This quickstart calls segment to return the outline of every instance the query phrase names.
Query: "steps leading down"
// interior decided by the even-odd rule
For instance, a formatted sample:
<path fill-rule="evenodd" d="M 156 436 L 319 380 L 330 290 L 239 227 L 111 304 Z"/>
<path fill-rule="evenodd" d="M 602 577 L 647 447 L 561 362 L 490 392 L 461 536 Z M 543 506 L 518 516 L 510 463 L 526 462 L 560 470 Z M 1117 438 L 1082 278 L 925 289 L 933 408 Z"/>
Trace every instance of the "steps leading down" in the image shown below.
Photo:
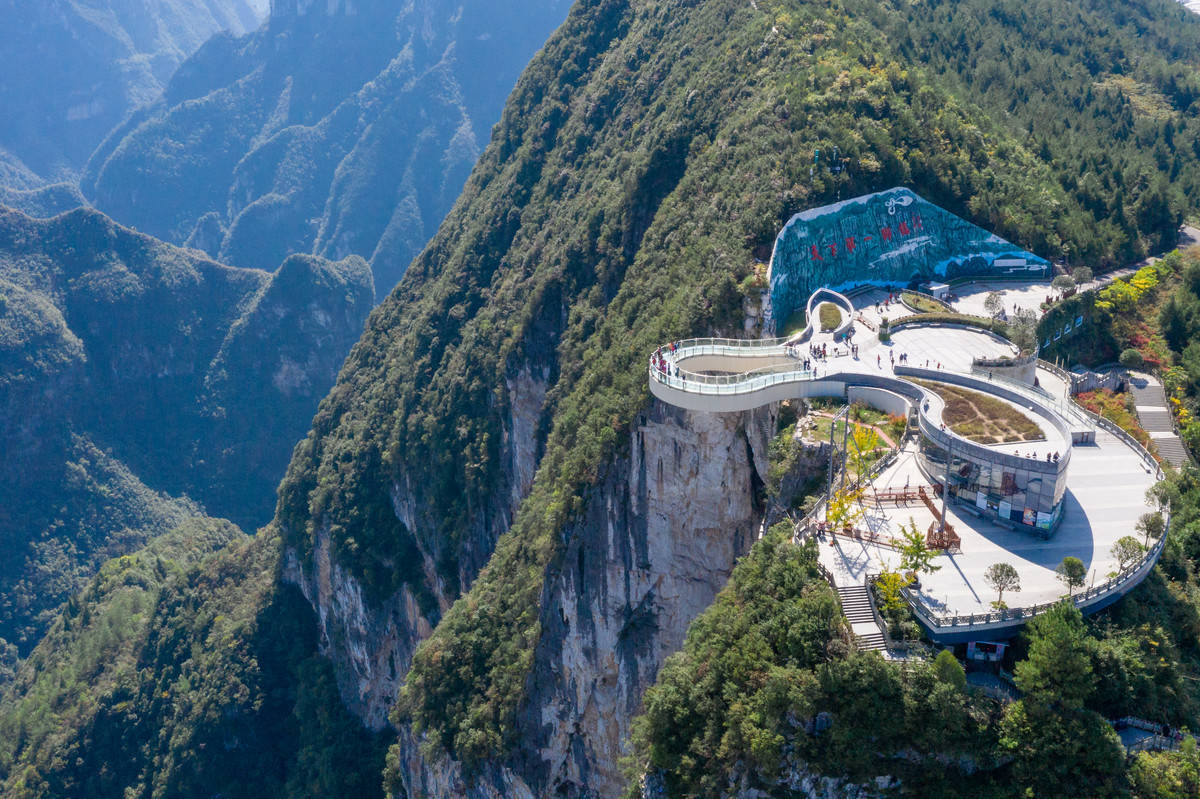
<path fill-rule="evenodd" d="M 1146 430 L 1163 460 L 1178 468 L 1188 462 L 1189 458 L 1186 450 L 1179 436 L 1175 433 L 1173 420 L 1161 382 L 1151 375 L 1135 372 L 1130 372 L 1130 385 L 1134 398 L 1135 410 L 1142 426 Z"/>
<path fill-rule="evenodd" d="M 878 624 L 872 609 L 866 587 L 861 585 L 841 586 L 837 588 L 843 610 L 855 633 L 856 642 L 860 650 L 882 650 L 886 648 L 883 632 L 879 629 Z"/>

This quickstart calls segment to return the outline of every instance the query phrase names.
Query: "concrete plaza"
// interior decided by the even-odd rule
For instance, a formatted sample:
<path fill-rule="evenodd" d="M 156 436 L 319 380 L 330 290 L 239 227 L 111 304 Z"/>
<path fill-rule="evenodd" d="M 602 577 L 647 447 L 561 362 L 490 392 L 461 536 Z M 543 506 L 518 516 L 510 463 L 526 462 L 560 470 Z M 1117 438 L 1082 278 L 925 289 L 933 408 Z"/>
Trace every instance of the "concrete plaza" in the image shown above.
<path fill-rule="evenodd" d="M 928 606 L 949 613 L 966 614 L 987 612 L 996 593 L 985 584 L 982 574 L 995 562 L 1010 562 L 1020 575 L 1022 592 L 1005 596 L 1011 606 L 1027 606 L 1053 600 L 1067 592 L 1053 571 L 1068 554 L 1080 558 L 1088 569 L 1087 583 L 1101 583 L 1118 568 L 1110 548 L 1120 537 L 1133 534 L 1137 518 L 1151 510 L 1144 500 L 1145 491 L 1156 481 L 1140 456 L 1125 443 L 1100 429 L 1095 445 L 1075 445 L 1068 475 L 1063 521 L 1051 539 L 1045 540 L 983 520 L 951 501 L 946 515 L 962 540 L 961 553 L 934 558 L 941 569 L 931 575 L 922 575 L 920 592 Z M 880 572 L 884 565 L 898 569 L 900 555 L 891 548 L 838 537 L 831 546 L 827 535 L 820 545 L 821 561 L 833 574 L 838 585 L 862 584 L 867 574 Z M 923 532 L 935 518 L 919 501 L 907 507 L 866 507 L 866 516 L 858 525 L 884 536 L 899 536 L 899 526 L 913 520 Z M 916 444 L 910 444 L 894 464 L 873 481 L 877 490 L 930 484 L 917 465 Z"/>

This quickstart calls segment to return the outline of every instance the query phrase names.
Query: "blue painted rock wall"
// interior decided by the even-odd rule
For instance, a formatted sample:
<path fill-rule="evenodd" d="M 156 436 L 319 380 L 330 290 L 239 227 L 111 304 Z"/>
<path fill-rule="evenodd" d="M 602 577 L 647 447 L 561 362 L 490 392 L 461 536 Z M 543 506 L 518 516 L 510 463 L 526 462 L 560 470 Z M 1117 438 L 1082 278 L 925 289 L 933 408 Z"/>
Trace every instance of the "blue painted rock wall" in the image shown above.
<path fill-rule="evenodd" d="M 810 293 L 821 286 L 835 288 L 867 283 L 907 285 L 915 280 L 947 280 L 967 276 L 1049 276 L 1051 269 L 1049 262 L 927 201 L 906 188 L 896 188 L 797 213 L 777 236 L 770 269 L 772 318 L 781 321 L 803 307 Z"/>

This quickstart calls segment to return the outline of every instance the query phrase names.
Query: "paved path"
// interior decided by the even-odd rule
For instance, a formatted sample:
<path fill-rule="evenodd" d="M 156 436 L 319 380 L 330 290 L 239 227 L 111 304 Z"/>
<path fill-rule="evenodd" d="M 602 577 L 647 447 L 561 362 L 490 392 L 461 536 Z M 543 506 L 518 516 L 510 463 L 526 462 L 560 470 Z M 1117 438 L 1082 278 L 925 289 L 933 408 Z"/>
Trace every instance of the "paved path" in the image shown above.
<path fill-rule="evenodd" d="M 1182 467 L 1188 460 L 1187 451 L 1182 441 L 1175 431 L 1172 415 L 1167 403 L 1163 386 L 1159 379 L 1149 374 L 1138 372 L 1130 372 L 1130 386 L 1135 400 L 1135 410 L 1140 422 L 1156 446 L 1161 457 L 1176 468 Z"/>

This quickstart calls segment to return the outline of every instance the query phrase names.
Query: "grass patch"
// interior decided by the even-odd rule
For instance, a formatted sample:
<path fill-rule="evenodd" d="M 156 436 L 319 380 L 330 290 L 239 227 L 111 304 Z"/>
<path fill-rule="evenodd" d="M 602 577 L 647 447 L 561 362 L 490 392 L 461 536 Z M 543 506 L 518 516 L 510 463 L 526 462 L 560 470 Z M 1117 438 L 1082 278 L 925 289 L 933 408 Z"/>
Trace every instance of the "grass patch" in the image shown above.
<path fill-rule="evenodd" d="M 1044 440 L 1044 436 L 1038 425 L 1007 402 L 972 390 L 950 385 L 925 381 L 914 381 L 940 395 L 946 404 L 942 419 L 952 431 L 974 442 L 984 444 L 997 444 Z"/>
<path fill-rule="evenodd" d="M 831 331 L 836 329 L 842 324 L 842 311 L 836 306 L 829 302 L 820 304 L 818 310 L 818 314 L 822 331 Z"/>
<path fill-rule="evenodd" d="M 1008 325 L 1000 321 L 968 314 L 952 313 L 939 311 L 935 313 L 921 314 L 914 317 L 905 318 L 892 323 L 891 328 L 892 332 L 910 325 L 943 323 L 950 324 L 958 324 L 990 331 L 1008 339 Z"/>
<path fill-rule="evenodd" d="M 805 308 L 800 308 L 789 315 L 785 321 L 782 330 L 778 334 L 785 337 L 789 337 L 804 330 L 807 322 Z"/>
<path fill-rule="evenodd" d="M 901 299 L 902 303 L 919 314 L 948 312 L 953 313 L 953 308 L 933 298 L 912 292 L 901 292 Z"/>

